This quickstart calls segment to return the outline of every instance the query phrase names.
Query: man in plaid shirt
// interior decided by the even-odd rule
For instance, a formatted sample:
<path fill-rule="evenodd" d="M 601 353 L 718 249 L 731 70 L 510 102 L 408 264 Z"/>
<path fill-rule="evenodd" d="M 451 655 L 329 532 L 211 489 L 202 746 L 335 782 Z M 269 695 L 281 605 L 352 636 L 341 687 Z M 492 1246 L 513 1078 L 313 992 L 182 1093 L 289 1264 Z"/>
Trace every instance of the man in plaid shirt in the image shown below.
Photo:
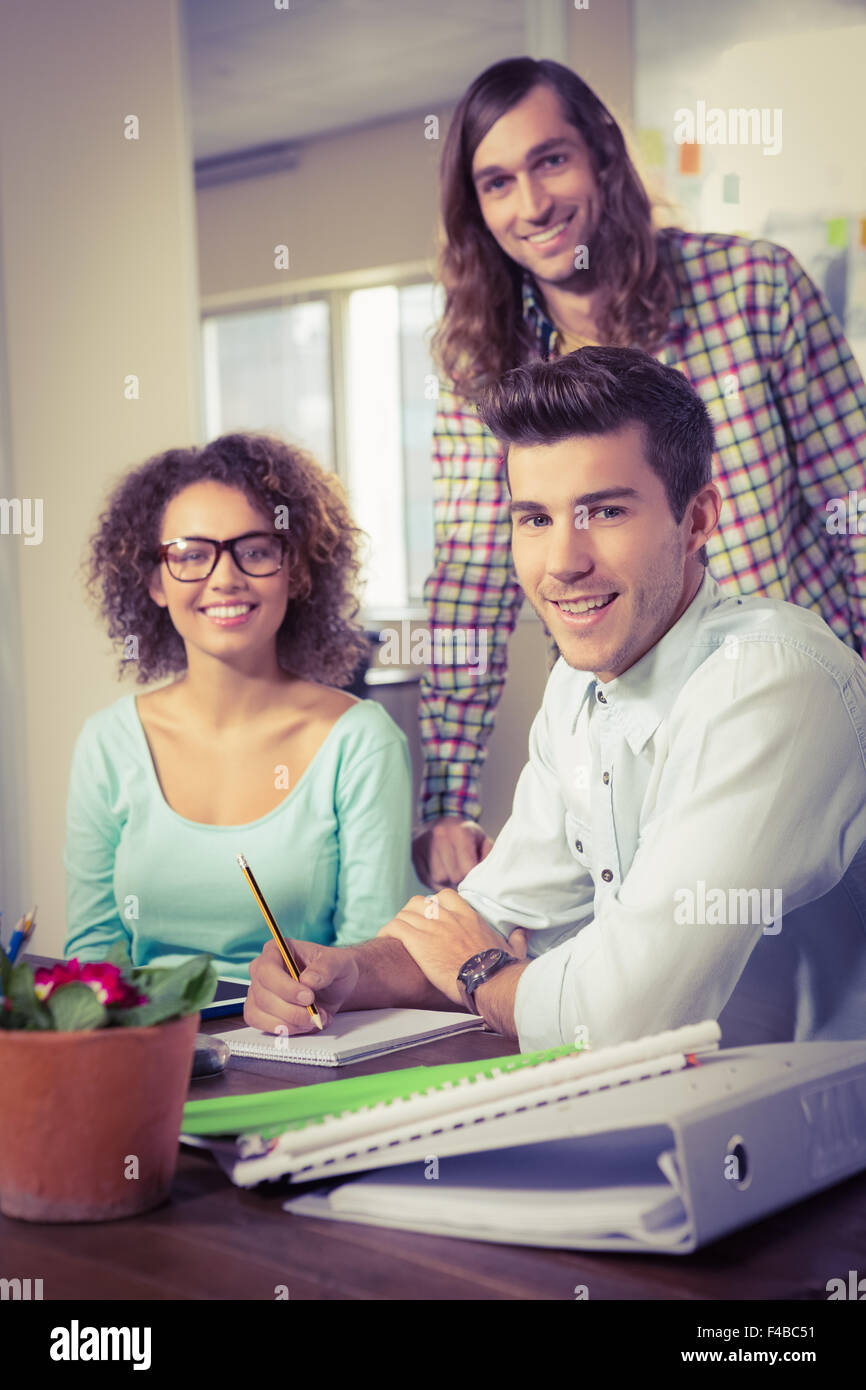
<path fill-rule="evenodd" d="M 521 361 L 556 357 L 591 342 L 642 346 L 686 376 L 709 409 L 715 428 L 714 478 L 724 498 L 720 527 L 707 545 L 710 572 L 723 590 L 771 596 L 815 609 L 839 638 L 862 652 L 866 622 L 866 386 L 826 299 L 790 253 L 770 242 L 652 227 L 650 206 L 611 114 L 573 72 L 555 63 L 516 58 L 494 65 L 473 82 L 455 112 L 443 154 L 442 205 L 446 240 L 440 263 L 447 308 L 434 345 L 445 378 L 434 429 L 435 567 L 425 589 L 432 630 L 486 632 L 484 664 L 434 663 L 421 682 L 420 716 L 426 770 L 421 794 L 423 827 L 412 850 L 418 876 L 435 888 L 456 885 L 492 845 L 478 823 L 480 774 L 506 672 L 508 641 L 524 598 L 511 563 L 509 502 L 500 446 L 477 418 L 472 398 L 481 387 Z"/>

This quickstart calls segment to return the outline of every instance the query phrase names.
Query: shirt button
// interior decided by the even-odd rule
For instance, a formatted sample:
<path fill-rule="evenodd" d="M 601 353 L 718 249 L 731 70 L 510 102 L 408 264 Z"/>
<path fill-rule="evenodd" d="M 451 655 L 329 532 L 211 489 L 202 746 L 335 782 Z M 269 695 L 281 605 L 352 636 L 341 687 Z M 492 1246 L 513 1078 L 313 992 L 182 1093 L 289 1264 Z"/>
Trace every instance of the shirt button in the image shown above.
<path fill-rule="evenodd" d="M 578 852 L 582 852 L 583 848 L 582 841 L 578 839 L 575 842 L 575 847 Z"/>
<path fill-rule="evenodd" d="M 608 785 L 610 781 L 610 776 L 609 772 L 604 772 L 602 779 L 604 784 Z"/>
<path fill-rule="evenodd" d="M 605 704 L 607 703 L 605 695 L 601 691 L 597 691 L 597 699 L 599 703 Z"/>
<path fill-rule="evenodd" d="M 613 878 L 613 873 L 608 869 L 604 869 L 601 874 L 602 879 L 606 882 L 611 882 Z"/>

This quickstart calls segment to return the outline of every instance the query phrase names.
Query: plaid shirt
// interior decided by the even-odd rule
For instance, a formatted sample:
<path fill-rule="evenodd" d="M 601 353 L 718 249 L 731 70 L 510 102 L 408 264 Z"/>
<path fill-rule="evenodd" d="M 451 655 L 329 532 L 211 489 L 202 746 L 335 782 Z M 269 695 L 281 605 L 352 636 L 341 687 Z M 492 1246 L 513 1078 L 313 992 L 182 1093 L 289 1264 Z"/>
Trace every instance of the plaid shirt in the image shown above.
<path fill-rule="evenodd" d="M 816 610 L 837 636 L 859 650 L 866 631 L 866 536 L 849 523 L 843 535 L 828 530 L 829 499 L 839 499 L 849 516 L 849 493 L 866 500 L 866 387 L 838 323 L 822 293 L 788 251 L 769 242 L 667 229 L 659 232 L 659 248 L 674 276 L 678 291 L 658 360 L 683 372 L 708 407 L 715 426 L 714 479 L 724 498 L 720 527 L 706 544 L 710 572 L 722 589 L 746 595 L 760 593 Z M 474 665 L 434 664 L 421 680 L 420 719 L 426 761 L 420 809 L 424 820 L 447 814 L 478 818 L 480 773 L 506 673 L 508 641 L 523 600 L 511 559 L 509 503 L 500 446 L 478 419 L 472 402 L 442 389 L 434 429 L 435 567 L 424 588 L 432 629 L 487 629 L 486 661 Z M 523 288 L 523 316 L 533 328 L 540 358 L 557 354 L 557 334 L 526 275 Z"/>

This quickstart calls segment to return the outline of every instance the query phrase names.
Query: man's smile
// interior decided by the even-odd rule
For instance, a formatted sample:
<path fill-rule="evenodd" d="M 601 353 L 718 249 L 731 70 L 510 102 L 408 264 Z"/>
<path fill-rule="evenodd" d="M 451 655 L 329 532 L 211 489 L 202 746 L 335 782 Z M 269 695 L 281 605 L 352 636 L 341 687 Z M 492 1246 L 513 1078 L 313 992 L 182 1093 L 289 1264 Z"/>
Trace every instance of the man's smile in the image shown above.
<path fill-rule="evenodd" d="M 582 628 L 596 624 L 604 617 L 618 596 L 617 592 L 612 591 L 596 595 L 582 596 L 569 600 L 547 600 L 557 609 L 566 625 Z"/>
<path fill-rule="evenodd" d="M 565 233 L 567 227 L 573 219 L 574 212 L 564 220 L 559 221 L 551 227 L 535 233 L 522 237 L 522 239 L 527 241 L 534 245 L 548 245 Z"/>

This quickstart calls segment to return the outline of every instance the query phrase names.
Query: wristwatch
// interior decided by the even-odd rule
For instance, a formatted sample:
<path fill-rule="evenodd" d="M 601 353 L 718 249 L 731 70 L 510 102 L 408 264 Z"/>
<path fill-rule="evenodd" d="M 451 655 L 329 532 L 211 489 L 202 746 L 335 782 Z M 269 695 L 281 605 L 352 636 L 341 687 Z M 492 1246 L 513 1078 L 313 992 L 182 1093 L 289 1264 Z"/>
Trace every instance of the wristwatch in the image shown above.
<path fill-rule="evenodd" d="M 517 958 L 498 948 L 490 948 L 470 957 L 461 968 L 457 976 L 457 981 L 463 988 L 467 1003 L 474 1013 L 479 1013 L 474 1000 L 474 993 L 477 988 L 505 966 L 517 962 Z"/>

